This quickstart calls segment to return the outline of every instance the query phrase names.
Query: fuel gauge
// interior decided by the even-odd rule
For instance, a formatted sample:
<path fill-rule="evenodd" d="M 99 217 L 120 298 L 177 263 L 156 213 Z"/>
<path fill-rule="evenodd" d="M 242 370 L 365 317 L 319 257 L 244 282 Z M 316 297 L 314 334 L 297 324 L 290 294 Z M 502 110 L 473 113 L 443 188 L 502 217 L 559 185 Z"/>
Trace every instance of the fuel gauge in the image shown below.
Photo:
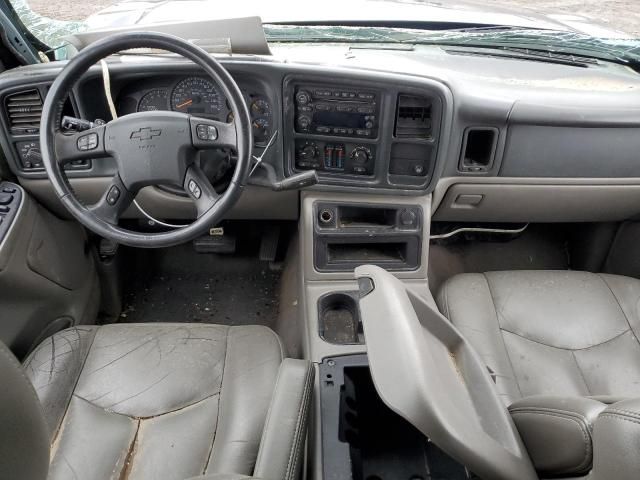
<path fill-rule="evenodd" d="M 263 143 L 267 141 L 270 133 L 271 126 L 269 120 L 265 118 L 257 118 L 252 121 L 252 130 L 254 138 L 254 143 L 257 144 Z"/>

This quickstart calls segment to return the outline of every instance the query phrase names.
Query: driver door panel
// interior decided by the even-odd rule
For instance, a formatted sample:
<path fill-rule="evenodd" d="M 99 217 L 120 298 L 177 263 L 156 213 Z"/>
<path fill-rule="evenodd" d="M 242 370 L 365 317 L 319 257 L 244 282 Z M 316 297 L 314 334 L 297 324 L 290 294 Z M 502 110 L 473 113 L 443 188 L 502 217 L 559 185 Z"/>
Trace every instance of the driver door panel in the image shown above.
<path fill-rule="evenodd" d="M 21 357 L 44 338 L 63 328 L 77 324 L 94 323 L 99 304 L 99 286 L 95 263 L 83 228 L 75 222 L 59 219 L 39 205 L 18 185 L 7 182 L 0 182 L 0 192 L 5 188 L 15 191 L 10 214 L 3 215 L 3 236 L 0 240 L 0 339 Z"/>

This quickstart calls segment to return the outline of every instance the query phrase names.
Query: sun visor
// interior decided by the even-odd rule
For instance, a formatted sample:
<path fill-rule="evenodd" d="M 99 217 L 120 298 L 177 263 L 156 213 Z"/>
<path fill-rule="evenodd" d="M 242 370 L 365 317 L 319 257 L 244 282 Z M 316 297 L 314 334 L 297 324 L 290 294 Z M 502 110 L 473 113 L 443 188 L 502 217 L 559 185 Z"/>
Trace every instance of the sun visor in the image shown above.
<path fill-rule="evenodd" d="M 134 25 L 125 27 L 90 31 L 75 34 L 65 37 L 69 44 L 68 57 L 72 57 L 74 53 L 94 42 L 113 34 L 118 33 L 144 30 L 170 34 L 186 39 L 212 53 L 270 55 L 270 52 L 260 17 L 249 17 L 218 20 L 211 20 L 194 22 L 162 23 L 143 25 Z M 163 53 L 158 51 L 145 51 L 137 48 L 133 53 L 147 54 L 152 53 Z"/>

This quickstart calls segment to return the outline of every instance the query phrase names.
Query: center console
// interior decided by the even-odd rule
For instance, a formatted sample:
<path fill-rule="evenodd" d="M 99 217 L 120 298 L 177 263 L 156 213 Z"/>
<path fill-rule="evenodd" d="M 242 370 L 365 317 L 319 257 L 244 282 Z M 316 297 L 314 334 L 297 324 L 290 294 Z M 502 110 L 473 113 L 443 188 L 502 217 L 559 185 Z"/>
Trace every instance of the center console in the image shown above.
<path fill-rule="evenodd" d="M 283 85 L 285 174 L 289 175 L 315 169 L 320 180 L 318 188 L 301 192 L 300 238 L 301 296 L 304 322 L 303 355 L 318 365 L 319 388 L 316 392 L 312 442 L 323 447 L 314 449 L 309 478 L 316 479 L 369 480 L 387 478 L 427 479 L 436 478 L 468 479 L 466 472 L 429 442 L 424 435 L 386 407 L 377 394 L 369 372 L 366 341 L 360 312 L 358 287 L 353 270 L 360 265 L 373 264 L 392 272 L 409 288 L 428 294 L 427 271 L 431 206 L 430 192 L 434 182 L 446 94 L 439 86 L 424 83 L 377 81 L 348 77 L 297 74 L 286 77 Z M 390 435 L 404 440 L 390 442 Z"/>
<path fill-rule="evenodd" d="M 376 145 L 369 140 L 378 138 L 381 93 L 373 90 L 364 90 L 335 85 L 333 86 L 314 84 L 295 84 L 294 89 L 295 119 L 294 128 L 299 137 L 295 139 L 294 167 L 299 170 L 313 169 L 329 173 L 370 177 L 375 173 Z"/>
<path fill-rule="evenodd" d="M 291 75 L 285 78 L 283 95 L 285 128 L 286 170 L 289 175 L 308 170 L 317 170 L 321 184 L 387 189 L 428 190 L 432 187 L 438 151 L 445 93 L 440 86 L 415 86 L 409 83 L 401 85 L 352 78 L 331 78 L 316 76 Z"/>

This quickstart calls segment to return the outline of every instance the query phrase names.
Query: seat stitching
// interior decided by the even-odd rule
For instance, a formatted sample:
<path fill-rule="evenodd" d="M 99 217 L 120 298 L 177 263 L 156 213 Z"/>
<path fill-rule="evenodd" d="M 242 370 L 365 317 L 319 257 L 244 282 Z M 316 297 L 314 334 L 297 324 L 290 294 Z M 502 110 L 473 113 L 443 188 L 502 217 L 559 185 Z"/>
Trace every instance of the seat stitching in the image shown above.
<path fill-rule="evenodd" d="M 505 328 L 501 328 L 501 331 L 508 333 L 528 341 L 534 343 L 547 347 L 555 349 L 560 350 L 571 352 L 577 352 L 590 349 L 601 346 L 607 343 L 611 342 L 628 333 L 631 330 L 626 330 L 619 334 L 615 335 L 615 336 L 600 343 L 581 348 L 567 348 L 550 345 L 546 343 L 540 341 L 534 340 L 521 334 L 511 331 Z"/>
<path fill-rule="evenodd" d="M 607 409 L 607 413 L 612 413 L 636 418 L 640 421 L 640 412 L 637 412 L 623 409 L 615 408 L 611 408 L 611 407 Z"/>
<path fill-rule="evenodd" d="M 280 338 L 272 329 L 268 327 L 263 327 L 265 328 L 274 336 L 277 342 L 279 347 L 280 353 L 281 363 L 283 359 L 284 361 L 285 356 L 284 347 Z"/>
<path fill-rule="evenodd" d="M 615 419 L 629 422 L 637 424 L 640 424 L 640 419 L 631 418 L 625 415 L 622 415 L 614 413 L 609 413 L 608 412 L 600 414 L 598 418 L 604 418 Z"/>
<path fill-rule="evenodd" d="M 263 451 L 262 446 L 265 440 L 268 427 L 270 423 L 271 418 L 273 411 L 274 403 L 274 399 L 276 395 L 277 389 L 283 370 L 283 366 L 281 365 L 278 371 L 276 378 L 274 389 L 272 393 L 272 398 L 267 411 L 266 418 L 261 437 L 258 454 L 256 460 L 256 466 L 260 465 L 262 458 Z M 254 476 L 257 469 L 254 466 Z"/>
<path fill-rule="evenodd" d="M 500 337 L 502 341 L 506 356 L 512 371 L 515 384 L 521 397 L 524 396 L 518 381 L 515 369 L 507 346 L 503 335 L 501 333 Z M 496 323 L 500 332 L 504 331 L 500 322 L 498 316 L 498 312 L 489 280 L 486 274 L 482 272 L 482 275 L 486 283 L 494 310 Z"/>
<path fill-rule="evenodd" d="M 636 334 L 633 326 L 630 320 L 627 316 L 620 302 L 618 297 L 613 290 L 610 285 L 606 280 L 601 274 L 596 274 L 601 281 L 606 285 L 608 289 L 611 293 L 619 308 L 634 337 L 636 342 L 640 344 L 640 340 Z"/>
<path fill-rule="evenodd" d="M 216 420 L 216 428 L 212 439 L 211 444 L 207 458 L 204 467 L 202 474 L 205 475 L 210 463 L 212 457 L 215 441 L 217 437 L 217 432 L 219 427 L 220 417 L 220 413 L 222 409 L 223 396 L 222 394 L 224 378 L 225 378 L 225 373 L 227 366 L 227 361 L 229 350 L 229 338 L 231 327 L 228 327 L 226 332 L 225 341 L 225 354 L 224 363 L 221 376 L 220 389 L 218 393 L 220 397 L 217 411 Z"/>
<path fill-rule="evenodd" d="M 298 414 L 296 421 L 296 425 L 294 433 L 294 439 L 291 450 L 286 472 L 286 479 L 288 480 L 293 479 L 292 475 L 294 475 L 296 470 L 299 457 L 298 452 L 303 438 L 302 434 L 303 426 L 305 422 L 309 404 L 310 403 L 309 398 L 312 382 L 312 366 L 307 364 L 307 370 L 305 380 L 305 385 Z M 294 464 L 291 466 L 292 459 Z"/>
<path fill-rule="evenodd" d="M 137 420 L 136 430 L 133 438 L 131 442 L 123 463 L 123 467 L 120 473 L 119 480 L 126 480 L 130 475 L 133 463 L 133 459 L 135 455 L 137 447 L 138 440 L 141 427 L 141 421 Z"/>
<path fill-rule="evenodd" d="M 174 409 L 173 410 L 169 410 L 159 414 L 148 416 L 133 416 L 118 412 L 107 409 L 101 406 L 96 404 L 89 400 L 75 393 L 71 396 L 81 400 L 96 408 L 100 409 L 107 413 L 122 416 L 133 419 L 147 420 L 178 412 L 178 411 L 186 409 L 197 405 L 216 396 L 220 396 L 220 392 L 216 392 L 201 399 L 196 401 Z"/>
<path fill-rule="evenodd" d="M 587 392 L 589 396 L 593 395 L 593 394 L 582 369 L 575 354 L 575 351 L 571 350 L 570 349 L 571 356 L 574 361 L 574 362 L 582 380 L 586 388 Z"/>

